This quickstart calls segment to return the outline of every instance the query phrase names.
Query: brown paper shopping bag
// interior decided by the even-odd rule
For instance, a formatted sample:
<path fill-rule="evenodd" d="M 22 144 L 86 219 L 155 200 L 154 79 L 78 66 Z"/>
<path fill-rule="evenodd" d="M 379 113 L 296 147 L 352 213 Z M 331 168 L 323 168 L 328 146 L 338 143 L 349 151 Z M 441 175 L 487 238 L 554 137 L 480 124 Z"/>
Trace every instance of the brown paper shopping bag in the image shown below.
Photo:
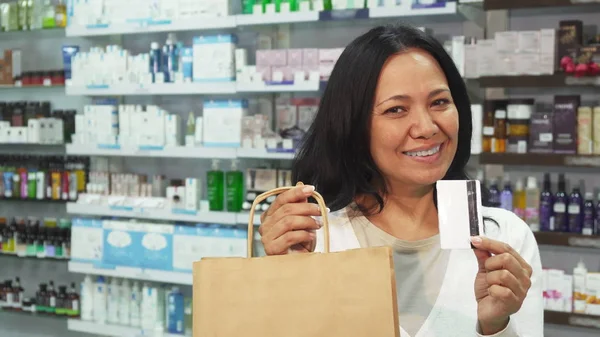
<path fill-rule="evenodd" d="M 387 247 L 351 250 L 342 252 L 329 253 L 329 227 L 326 208 L 322 197 L 316 191 L 313 195 L 320 207 L 324 226 L 325 253 L 294 254 L 252 258 L 253 228 L 254 210 L 257 204 L 268 197 L 284 192 L 293 187 L 283 187 L 262 194 L 255 200 L 249 217 L 248 230 L 248 258 L 207 258 L 193 264 L 193 337 L 399 337 L 399 330 L 394 271 L 391 249 Z"/>

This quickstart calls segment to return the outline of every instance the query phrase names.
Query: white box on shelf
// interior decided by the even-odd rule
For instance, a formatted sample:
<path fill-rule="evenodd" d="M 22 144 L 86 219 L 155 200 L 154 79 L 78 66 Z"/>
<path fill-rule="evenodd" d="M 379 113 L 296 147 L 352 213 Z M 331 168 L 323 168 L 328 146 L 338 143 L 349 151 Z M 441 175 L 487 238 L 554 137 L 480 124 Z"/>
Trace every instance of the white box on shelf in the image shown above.
<path fill-rule="evenodd" d="M 10 134 L 10 129 L 11 125 L 10 122 L 6 121 L 0 121 L 0 143 L 8 143 Z"/>
<path fill-rule="evenodd" d="M 168 146 L 179 146 L 181 143 L 181 121 L 178 115 L 174 114 L 169 114 L 165 116 L 166 121 L 165 122 L 165 144 Z"/>
<path fill-rule="evenodd" d="M 236 38 L 234 35 L 215 35 L 213 36 L 205 36 L 195 37 L 193 41 L 193 56 L 194 60 L 193 65 L 193 82 L 220 82 L 235 81 L 235 60 L 234 58 Z"/>
<path fill-rule="evenodd" d="M 187 178 L 185 184 L 186 195 L 185 196 L 185 209 L 192 211 L 197 211 L 199 207 L 199 201 L 202 195 L 201 190 L 202 192 L 200 180 L 197 178 Z"/>
<path fill-rule="evenodd" d="M 10 142 L 12 143 L 16 143 L 23 144 L 28 142 L 28 132 L 27 127 L 11 127 L 10 138 Z"/>
<path fill-rule="evenodd" d="M 496 70 L 495 69 L 497 61 L 496 58 L 496 48 L 495 41 L 491 39 L 486 40 L 479 40 L 477 43 L 477 72 L 479 76 L 492 76 L 496 74 Z"/>
<path fill-rule="evenodd" d="M 518 40 L 519 36 L 517 31 L 505 31 L 501 32 L 496 32 L 494 38 L 497 53 L 514 53 L 518 48 Z"/>
<path fill-rule="evenodd" d="M 208 101 L 204 103 L 203 122 L 203 137 L 204 145 L 210 147 L 241 147 L 242 117 L 247 114 L 248 104 L 247 100 L 224 100 L 222 101 Z"/>
<path fill-rule="evenodd" d="M 202 145 L 203 143 L 203 118 L 201 117 L 197 117 L 195 123 L 195 131 L 194 140 L 196 145 Z"/>
<path fill-rule="evenodd" d="M 529 54 L 516 54 L 514 57 L 515 70 L 517 75 L 540 75 L 540 55 L 536 53 Z"/>
<path fill-rule="evenodd" d="M 516 51 L 519 53 L 529 53 L 540 54 L 540 31 L 518 31 L 517 47 Z"/>
<path fill-rule="evenodd" d="M 143 232 L 141 240 L 141 255 L 142 259 L 141 267 L 147 269 L 168 271 L 172 271 L 173 261 L 173 237 L 174 227 L 173 225 L 151 224 L 143 224 Z"/>
<path fill-rule="evenodd" d="M 28 122 L 28 132 L 27 136 L 28 138 L 28 143 L 38 144 L 41 143 L 41 129 L 40 120 L 38 119 L 30 119 Z"/>
<path fill-rule="evenodd" d="M 101 220 L 76 218 L 72 220 L 71 239 L 71 261 L 78 262 L 101 263 L 102 259 L 104 242 L 103 237 L 103 224 Z"/>
<path fill-rule="evenodd" d="M 539 66 L 540 70 L 540 74 L 547 75 L 555 74 L 554 73 L 556 66 L 556 50 L 557 46 L 556 35 L 556 29 L 542 29 L 540 32 L 540 62 Z"/>
<path fill-rule="evenodd" d="M 452 39 L 452 57 L 458 69 L 461 76 L 464 77 L 465 75 L 465 40 L 466 40 L 465 36 L 454 36 Z"/>

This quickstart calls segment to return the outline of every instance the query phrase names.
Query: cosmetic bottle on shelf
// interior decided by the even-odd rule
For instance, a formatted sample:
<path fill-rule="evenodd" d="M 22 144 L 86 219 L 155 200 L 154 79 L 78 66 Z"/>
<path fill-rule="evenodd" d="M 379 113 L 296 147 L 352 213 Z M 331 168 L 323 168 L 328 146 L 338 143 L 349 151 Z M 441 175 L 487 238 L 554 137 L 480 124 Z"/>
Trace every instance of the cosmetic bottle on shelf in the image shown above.
<path fill-rule="evenodd" d="M 554 199 L 553 212 L 553 227 L 555 231 L 564 232 L 568 232 L 568 215 L 567 213 L 568 197 L 566 193 L 566 185 L 565 178 L 564 174 L 559 174 L 558 189 Z"/>
<path fill-rule="evenodd" d="M 500 195 L 500 201 L 501 205 L 500 207 L 504 209 L 509 211 L 513 211 L 513 194 L 510 181 L 508 175 L 505 175 L 504 180 L 504 187 Z"/>
<path fill-rule="evenodd" d="M 579 188 L 575 187 L 569 197 L 569 202 L 567 210 L 568 212 L 568 231 L 572 233 L 582 233 L 582 217 L 583 199 Z"/>
<path fill-rule="evenodd" d="M 513 212 L 523 220 L 525 220 L 526 197 L 526 193 L 524 188 L 523 179 L 518 179 L 515 184 L 515 188 L 513 196 Z"/>
<path fill-rule="evenodd" d="M 536 178 L 530 176 L 527 180 L 526 198 L 525 221 L 530 227 L 533 232 L 537 232 L 540 230 L 539 213 L 539 196 L 540 194 Z"/>
<path fill-rule="evenodd" d="M 540 195 L 540 213 L 539 211 L 540 219 L 540 227 L 541 231 L 553 231 L 554 229 L 551 225 L 551 221 L 553 209 L 553 197 L 551 187 L 550 174 L 545 172 L 543 183 L 543 189 Z"/>

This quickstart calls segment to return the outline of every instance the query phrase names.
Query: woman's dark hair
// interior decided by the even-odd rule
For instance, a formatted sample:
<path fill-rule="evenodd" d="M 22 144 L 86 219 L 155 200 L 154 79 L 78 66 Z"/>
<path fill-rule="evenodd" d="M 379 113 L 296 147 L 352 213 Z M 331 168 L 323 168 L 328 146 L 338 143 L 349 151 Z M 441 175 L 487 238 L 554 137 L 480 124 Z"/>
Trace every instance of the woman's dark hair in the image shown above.
<path fill-rule="evenodd" d="M 470 157 L 472 126 L 470 102 L 465 84 L 453 61 L 440 43 L 433 37 L 413 27 L 405 25 L 388 25 L 374 28 L 356 39 L 345 48 L 334 68 L 322 97 L 318 113 L 293 164 L 293 180 L 314 185 L 321 194 L 332 211 L 340 209 L 351 203 L 356 195 L 371 195 L 377 201 L 379 210 L 383 209 L 384 203 L 385 187 L 373 186 L 372 181 L 383 181 L 381 173 L 375 164 L 370 152 L 370 124 L 377 84 L 384 64 L 393 55 L 411 48 L 416 48 L 426 51 L 436 59 L 445 74 L 459 117 L 458 145 L 456 154 L 444 180 L 460 180 L 467 179 L 465 168 Z"/>

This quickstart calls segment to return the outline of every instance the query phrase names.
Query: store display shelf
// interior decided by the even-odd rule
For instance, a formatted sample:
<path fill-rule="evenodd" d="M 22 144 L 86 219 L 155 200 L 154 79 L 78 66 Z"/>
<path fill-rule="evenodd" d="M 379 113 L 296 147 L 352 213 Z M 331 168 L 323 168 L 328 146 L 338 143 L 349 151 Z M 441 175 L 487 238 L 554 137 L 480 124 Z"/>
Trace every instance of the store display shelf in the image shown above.
<path fill-rule="evenodd" d="M 0 85 L 0 89 L 34 89 L 39 88 L 48 89 L 63 88 L 64 90 L 65 86 L 63 85 Z"/>
<path fill-rule="evenodd" d="M 315 11 L 310 11 L 306 12 L 281 13 L 267 14 L 257 14 L 235 15 L 237 26 L 246 26 L 269 25 L 308 22 L 315 22 L 319 20 L 319 12 Z"/>
<path fill-rule="evenodd" d="M 550 154 L 543 154 L 529 153 L 525 154 L 503 153 L 480 153 L 480 164 L 506 165 L 515 166 L 564 166 L 571 167 L 594 168 L 600 168 L 600 155 L 584 155 Z"/>
<path fill-rule="evenodd" d="M 236 158 L 236 148 L 202 147 L 170 147 L 152 146 L 130 147 L 122 147 L 118 145 L 88 145 L 68 144 L 66 147 L 66 154 L 71 155 L 104 156 L 127 157 L 148 157 L 171 158 L 209 159 L 232 159 Z"/>
<path fill-rule="evenodd" d="M 243 213 L 237 213 L 236 216 L 236 222 L 240 225 L 244 224 L 247 225 L 248 223 L 249 217 L 249 213 L 245 212 Z M 262 214 L 257 214 L 255 213 L 253 221 L 253 224 L 257 226 L 261 224 L 260 215 Z"/>
<path fill-rule="evenodd" d="M 45 199 L 32 199 L 26 198 L 28 199 L 16 198 L 0 198 L 0 202 L 23 202 L 44 203 L 50 203 L 63 204 L 67 203 L 67 200 L 63 200 Z"/>
<path fill-rule="evenodd" d="M 123 96 L 146 95 L 205 95 L 232 94 L 236 94 L 236 86 L 233 80 L 228 82 L 204 82 L 182 83 L 168 83 L 140 85 L 119 85 L 111 86 L 105 85 L 81 87 L 75 86 L 66 86 L 66 94 L 70 96 Z"/>
<path fill-rule="evenodd" d="M 590 248 L 600 249 L 600 236 L 588 236 L 570 233 L 544 232 L 537 232 L 534 233 L 536 240 L 539 245 L 565 246 L 569 247 Z"/>
<path fill-rule="evenodd" d="M 193 31 L 223 29 L 236 28 L 236 22 L 235 17 L 229 16 L 227 17 L 208 17 L 174 21 L 169 20 L 157 21 L 145 21 L 115 24 L 105 24 L 82 26 L 74 25 L 66 28 L 66 35 L 71 37 L 114 35 L 138 34 L 164 32 Z"/>
<path fill-rule="evenodd" d="M 478 79 L 480 86 L 484 88 L 548 88 L 555 87 L 578 86 L 600 86 L 600 77 L 583 77 L 579 78 L 568 76 L 559 72 L 558 74 L 548 75 L 533 75 L 511 76 L 498 76 L 482 77 Z"/>
<path fill-rule="evenodd" d="M 175 334 L 169 334 L 162 331 L 157 331 L 143 330 L 139 328 L 133 327 L 114 325 L 102 324 L 94 322 L 75 319 L 69 319 L 67 323 L 68 329 L 70 331 L 80 332 L 97 335 L 112 337 L 180 337 L 183 335 Z"/>
<path fill-rule="evenodd" d="M 192 273 L 173 272 L 140 268 L 124 267 L 120 267 L 118 266 L 112 269 L 95 267 L 93 263 L 85 263 L 72 261 L 68 263 L 68 271 L 74 273 L 115 277 L 162 283 L 185 285 L 192 285 Z"/>
<path fill-rule="evenodd" d="M 26 310 L 17 310 L 10 308 L 0 308 L 0 313 L 3 315 L 7 314 L 20 316 L 31 317 L 48 319 L 57 320 L 66 320 L 66 316 L 51 315 L 44 313 L 30 312 L 32 311 Z"/>
<path fill-rule="evenodd" d="M 457 11 L 458 7 L 456 2 L 447 2 L 439 6 L 419 8 L 412 8 L 407 11 L 404 9 L 399 7 L 395 8 L 389 8 L 381 7 L 373 8 L 369 9 L 369 18 L 375 18 L 410 17 L 422 16 L 457 15 Z"/>
<path fill-rule="evenodd" d="M 542 1 L 538 0 L 484 0 L 484 10 L 503 10 L 516 9 L 531 8 L 554 7 L 582 7 L 586 5 L 590 5 L 594 3 L 581 1 L 579 2 L 571 0 L 546 0 Z M 599 3 L 595 3 L 596 5 Z"/>
<path fill-rule="evenodd" d="M 15 253 L 0 252 L 0 257 L 4 257 L 22 259 L 34 260 L 47 261 L 64 262 L 68 261 L 68 259 L 62 258 L 44 257 L 30 256 L 24 256 L 18 255 Z"/>
<path fill-rule="evenodd" d="M 565 326 L 580 327 L 593 329 L 600 330 L 600 316 L 595 316 L 580 314 L 562 312 L 548 311 L 547 309 L 544 313 L 544 322 L 548 324 L 553 324 Z"/>
<path fill-rule="evenodd" d="M 325 86 L 326 82 L 307 82 L 301 83 L 279 84 L 255 83 L 248 83 L 238 82 L 236 85 L 236 91 L 239 93 L 259 93 L 264 92 L 264 93 L 287 92 L 317 92 L 321 90 Z"/>
<path fill-rule="evenodd" d="M 265 150 L 261 149 L 247 148 L 239 148 L 236 152 L 237 158 L 244 158 L 249 159 L 253 158 L 258 159 L 270 159 L 289 160 L 293 160 L 296 153 L 284 152 L 269 152 Z"/>
<path fill-rule="evenodd" d="M 80 332 L 103 336 L 114 337 L 180 337 L 183 335 L 173 334 L 169 334 L 162 331 L 157 332 L 148 330 L 143 330 L 139 328 L 133 327 L 114 325 L 102 324 L 90 321 L 85 321 L 77 319 L 69 319 L 67 323 L 68 329 L 70 331 Z"/>
<path fill-rule="evenodd" d="M 113 217 L 120 217 L 153 220 L 160 220 L 178 222 L 203 223 L 210 224 L 237 225 L 237 214 L 230 212 L 212 212 L 190 211 L 181 209 L 156 209 L 139 207 L 99 205 L 76 203 L 67 203 L 67 213 L 92 216 Z"/>

